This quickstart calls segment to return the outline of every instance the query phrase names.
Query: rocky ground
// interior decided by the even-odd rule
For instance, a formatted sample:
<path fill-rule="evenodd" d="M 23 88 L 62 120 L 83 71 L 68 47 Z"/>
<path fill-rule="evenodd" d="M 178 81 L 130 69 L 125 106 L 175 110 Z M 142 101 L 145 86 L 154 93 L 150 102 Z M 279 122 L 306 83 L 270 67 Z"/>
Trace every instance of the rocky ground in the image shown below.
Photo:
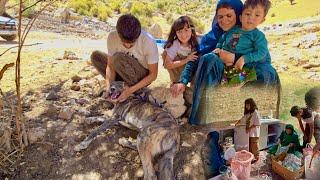
<path fill-rule="evenodd" d="M 79 33 L 71 28 L 73 25 L 61 25 L 60 30 L 43 28 L 49 24 L 41 25 L 41 20 L 28 39 L 26 43 L 41 43 L 34 46 L 26 47 L 24 51 L 24 58 L 22 79 L 23 95 L 23 113 L 28 126 L 28 132 L 31 145 L 25 148 L 20 159 L 11 159 L 12 163 L 6 159 L 1 159 L 0 168 L 7 171 L 1 173 L 2 178 L 9 177 L 13 179 L 141 179 L 143 173 L 140 158 L 136 151 L 123 147 L 117 143 L 121 137 L 135 137 L 137 133 L 121 126 L 117 126 L 101 134 L 86 150 L 79 152 L 74 152 L 74 146 L 83 140 L 98 124 L 88 125 L 85 120 L 89 117 L 97 118 L 110 116 L 112 105 L 100 96 L 103 79 L 92 67 L 88 61 L 91 52 L 96 49 L 105 50 L 105 34 L 97 37 L 94 29 L 82 37 L 83 32 Z M 266 29 L 273 62 L 279 73 L 282 81 L 289 77 L 298 77 L 309 83 L 320 84 L 320 66 L 319 62 L 320 50 L 320 25 L 314 23 L 288 28 L 282 26 Z M 206 134 L 211 127 L 197 126 L 189 126 L 184 118 L 181 122 L 181 148 L 174 161 L 177 179 L 204 179 L 203 153 L 205 146 Z M 14 110 L 11 105 L 15 102 L 14 95 L 8 91 L 14 89 L 13 68 L 5 74 L 0 85 L 5 94 L 1 99 L 3 100 L 3 110 L 0 116 L 2 121 L 8 121 L 14 119 Z M 159 78 L 151 87 L 164 86 L 168 85 L 168 76 L 160 62 Z M 4 64 L 13 61 L 15 51 L 13 50 L 5 57 L 1 56 L 0 67 Z M 1 52 L 14 44 L 0 41 L 4 46 L 0 47 Z M 270 173 L 270 166 L 263 165 L 265 169 Z M 13 146 L 18 142 L 10 141 Z M 8 154 L 18 154 L 12 151 Z"/>

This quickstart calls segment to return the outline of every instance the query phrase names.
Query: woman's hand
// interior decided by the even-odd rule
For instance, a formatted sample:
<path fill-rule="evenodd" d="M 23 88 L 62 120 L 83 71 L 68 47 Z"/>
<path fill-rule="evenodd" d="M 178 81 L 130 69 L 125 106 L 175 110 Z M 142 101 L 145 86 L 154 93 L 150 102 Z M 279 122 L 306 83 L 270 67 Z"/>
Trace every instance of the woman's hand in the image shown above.
<path fill-rule="evenodd" d="M 235 56 L 236 55 L 232 53 L 224 50 L 222 48 L 219 53 L 219 55 L 220 59 L 225 63 L 223 64 L 228 64 L 232 63 L 233 64 Z"/>
<path fill-rule="evenodd" d="M 171 90 L 171 94 L 172 92 L 173 97 L 177 97 L 177 96 L 185 91 L 185 85 L 182 83 L 177 83 L 173 85 L 172 84 Z"/>

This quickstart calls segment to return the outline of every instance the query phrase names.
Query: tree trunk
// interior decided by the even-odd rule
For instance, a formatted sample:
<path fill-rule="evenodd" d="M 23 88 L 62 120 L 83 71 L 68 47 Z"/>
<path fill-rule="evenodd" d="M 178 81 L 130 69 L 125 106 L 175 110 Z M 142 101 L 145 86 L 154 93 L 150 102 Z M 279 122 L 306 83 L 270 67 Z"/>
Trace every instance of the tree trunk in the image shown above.
<path fill-rule="evenodd" d="M 8 0 L 0 0 L 0 15 L 2 15 L 6 12 L 5 9 L 6 11 L 5 6 Z"/>

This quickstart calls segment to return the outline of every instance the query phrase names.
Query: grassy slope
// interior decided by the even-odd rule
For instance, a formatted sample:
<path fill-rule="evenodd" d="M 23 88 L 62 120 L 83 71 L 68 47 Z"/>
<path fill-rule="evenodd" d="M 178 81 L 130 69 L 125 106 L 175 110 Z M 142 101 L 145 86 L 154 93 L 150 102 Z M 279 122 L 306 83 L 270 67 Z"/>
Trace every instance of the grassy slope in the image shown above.
<path fill-rule="evenodd" d="M 288 21 L 298 19 L 320 15 L 320 1 L 316 0 L 296 0 L 294 1 L 295 5 L 290 5 L 290 4 L 289 0 L 271 0 L 272 4 L 272 6 L 267 16 L 265 24 L 279 23 L 284 21 Z M 272 15 L 273 14 L 276 16 L 272 17 Z"/>

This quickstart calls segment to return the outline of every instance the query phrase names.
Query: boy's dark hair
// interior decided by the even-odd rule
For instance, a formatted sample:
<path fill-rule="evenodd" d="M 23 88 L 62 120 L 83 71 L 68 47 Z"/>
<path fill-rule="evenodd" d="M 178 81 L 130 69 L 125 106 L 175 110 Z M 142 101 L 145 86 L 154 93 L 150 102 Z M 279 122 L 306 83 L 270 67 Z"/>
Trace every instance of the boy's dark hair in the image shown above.
<path fill-rule="evenodd" d="M 298 113 L 301 109 L 299 106 L 293 106 L 290 111 L 290 113 L 292 117 L 296 117 Z"/>
<path fill-rule="evenodd" d="M 304 119 L 311 118 L 312 116 L 312 110 L 309 108 L 302 108 L 303 112 L 302 117 Z"/>
<path fill-rule="evenodd" d="M 243 10 L 249 8 L 249 7 L 253 8 L 259 6 L 257 5 L 261 5 L 264 9 L 264 16 L 266 16 L 271 6 L 271 4 L 270 0 L 246 0 L 244 4 L 244 6 Z"/>
<path fill-rule="evenodd" d="M 164 47 L 164 48 L 168 48 L 172 46 L 174 41 L 174 40 L 178 39 L 177 34 L 176 36 L 176 31 L 178 31 L 182 29 L 186 26 L 192 29 L 192 33 L 189 43 L 191 46 L 191 50 L 194 51 L 198 50 L 198 46 L 199 46 L 195 29 L 194 25 L 190 17 L 186 16 L 182 16 L 175 20 L 172 26 L 169 34 L 168 39 Z"/>
<path fill-rule="evenodd" d="M 245 100 L 244 114 L 252 113 L 256 110 L 258 110 L 258 108 L 255 102 L 252 98 L 249 98 Z M 250 105 L 250 109 L 248 111 L 246 108 L 246 104 L 249 104 Z"/>
<path fill-rule="evenodd" d="M 132 43 L 136 41 L 140 35 L 141 33 L 141 24 L 139 20 L 134 16 L 130 14 L 125 14 L 121 16 L 120 16 L 117 22 L 116 27 L 117 32 L 122 41 L 129 43 Z"/>
<path fill-rule="evenodd" d="M 302 109 L 302 117 L 301 115 L 302 119 L 304 119 L 311 118 L 312 116 L 312 111 L 311 109 L 306 107 L 307 108 L 301 108 L 298 106 L 293 106 L 290 111 L 290 113 L 292 117 L 296 117 L 300 110 L 301 111 Z"/>

